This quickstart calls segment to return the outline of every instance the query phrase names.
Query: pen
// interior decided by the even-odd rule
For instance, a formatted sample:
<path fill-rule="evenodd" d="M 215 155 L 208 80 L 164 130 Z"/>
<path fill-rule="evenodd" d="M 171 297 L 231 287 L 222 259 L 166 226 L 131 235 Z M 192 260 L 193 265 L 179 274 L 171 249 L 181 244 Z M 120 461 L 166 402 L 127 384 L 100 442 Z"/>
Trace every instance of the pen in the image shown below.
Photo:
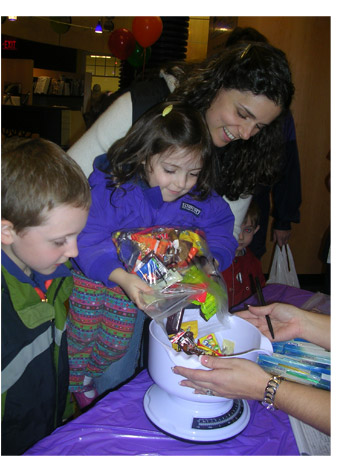
<path fill-rule="evenodd" d="M 260 282 L 258 277 L 256 275 L 255 279 L 256 287 L 259 303 L 261 306 L 265 306 L 266 304 L 264 299 Z M 273 339 L 274 339 L 274 333 L 272 325 L 270 320 L 270 316 L 269 315 L 265 315 L 266 319 L 270 333 Z"/>

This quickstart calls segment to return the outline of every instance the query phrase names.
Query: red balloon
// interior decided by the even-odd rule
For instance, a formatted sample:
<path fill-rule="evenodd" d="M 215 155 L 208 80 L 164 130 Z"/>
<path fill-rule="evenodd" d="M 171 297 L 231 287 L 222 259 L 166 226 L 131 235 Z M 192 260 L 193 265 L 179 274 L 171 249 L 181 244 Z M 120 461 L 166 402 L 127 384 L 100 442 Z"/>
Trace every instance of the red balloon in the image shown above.
<path fill-rule="evenodd" d="M 108 45 L 110 50 L 114 56 L 122 60 L 124 60 L 128 58 L 135 48 L 136 42 L 135 38 L 132 32 L 124 28 L 122 28 L 113 31 L 110 36 L 108 41 Z"/>
<path fill-rule="evenodd" d="M 163 25 L 162 21 L 160 17 L 135 17 L 132 24 L 132 31 L 137 42 L 144 48 L 146 48 L 150 46 L 158 40 L 161 34 L 163 29 Z"/>

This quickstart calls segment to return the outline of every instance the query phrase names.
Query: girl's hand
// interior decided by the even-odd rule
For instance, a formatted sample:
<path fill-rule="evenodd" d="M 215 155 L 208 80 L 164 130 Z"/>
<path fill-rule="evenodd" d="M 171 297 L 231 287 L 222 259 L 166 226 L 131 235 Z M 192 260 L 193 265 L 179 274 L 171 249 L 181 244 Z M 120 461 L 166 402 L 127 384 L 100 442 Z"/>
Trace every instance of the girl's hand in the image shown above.
<path fill-rule="evenodd" d="M 151 291 L 151 287 L 137 275 L 129 273 L 121 268 L 117 268 L 110 274 L 109 279 L 115 282 L 122 288 L 129 298 L 139 309 L 144 310 L 145 304 L 141 296 L 141 292 L 147 292 Z"/>
<path fill-rule="evenodd" d="M 198 370 L 177 366 L 172 369 L 174 373 L 187 378 L 187 380 L 182 380 L 180 384 L 195 389 L 195 393 L 200 394 L 206 394 L 207 389 L 211 389 L 214 395 L 232 399 L 239 398 L 259 400 L 263 400 L 265 388 L 270 377 L 260 366 L 253 362 L 246 359 L 236 358 L 221 358 L 205 355 L 201 357 L 201 363 L 206 367 L 213 370 Z"/>

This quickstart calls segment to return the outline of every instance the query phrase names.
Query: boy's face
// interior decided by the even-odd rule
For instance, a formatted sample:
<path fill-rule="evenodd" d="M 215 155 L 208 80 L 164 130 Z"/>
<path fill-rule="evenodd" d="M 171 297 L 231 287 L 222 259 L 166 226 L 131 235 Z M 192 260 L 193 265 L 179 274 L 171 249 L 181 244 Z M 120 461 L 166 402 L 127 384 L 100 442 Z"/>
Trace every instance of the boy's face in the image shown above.
<path fill-rule="evenodd" d="M 241 230 L 239 234 L 238 241 L 238 247 L 236 251 L 237 252 L 238 252 L 247 247 L 252 241 L 255 233 L 259 230 L 260 226 L 255 227 L 252 223 L 250 218 L 249 215 L 245 223 L 241 225 Z"/>
<path fill-rule="evenodd" d="M 47 220 L 41 225 L 27 228 L 21 233 L 17 234 L 13 229 L 10 222 L 2 221 L 2 248 L 11 259 L 27 274 L 32 269 L 42 274 L 52 274 L 60 264 L 64 263 L 71 257 L 75 257 L 78 255 L 77 240 L 78 235 L 85 225 L 89 210 L 81 208 L 76 208 L 70 205 L 61 205 L 47 212 Z"/>

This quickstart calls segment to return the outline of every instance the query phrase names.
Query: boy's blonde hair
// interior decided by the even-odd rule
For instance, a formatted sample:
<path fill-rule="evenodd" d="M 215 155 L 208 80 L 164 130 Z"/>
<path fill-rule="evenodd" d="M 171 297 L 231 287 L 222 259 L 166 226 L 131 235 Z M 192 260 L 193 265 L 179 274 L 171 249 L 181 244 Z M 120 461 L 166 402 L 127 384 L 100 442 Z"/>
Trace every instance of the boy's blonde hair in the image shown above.
<path fill-rule="evenodd" d="M 91 196 L 88 181 L 80 167 L 73 159 L 56 144 L 41 138 L 32 139 L 8 139 L 2 147 L 1 172 L 1 198 L 2 218 L 11 221 L 17 233 L 28 227 L 41 225 L 47 217 L 45 213 L 60 205 L 70 205 L 80 208 L 89 209 L 91 202 Z"/>

